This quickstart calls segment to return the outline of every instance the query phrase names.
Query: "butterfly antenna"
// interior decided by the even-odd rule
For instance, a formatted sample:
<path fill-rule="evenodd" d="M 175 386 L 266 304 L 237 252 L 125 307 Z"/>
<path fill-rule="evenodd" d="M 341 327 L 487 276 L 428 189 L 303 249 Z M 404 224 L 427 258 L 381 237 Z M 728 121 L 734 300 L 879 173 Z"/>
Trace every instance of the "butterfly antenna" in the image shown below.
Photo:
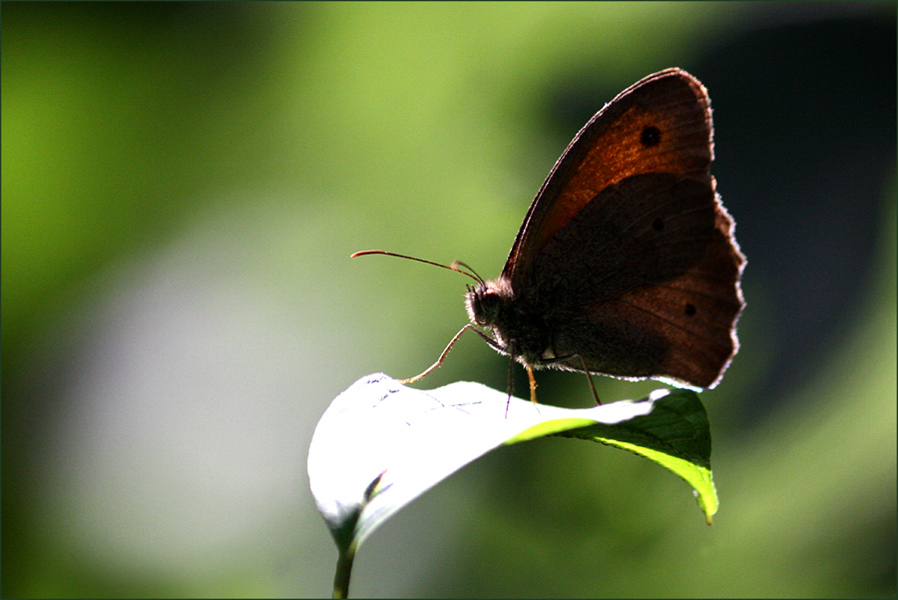
<path fill-rule="evenodd" d="M 381 250 L 367 250 L 353 253 L 349 258 L 354 258 L 360 256 L 375 254 L 379 254 L 401 258 L 411 260 L 428 264 L 459 273 L 467 276 L 482 284 L 484 281 L 471 267 L 460 261 L 455 261 L 450 265 L 446 265 L 415 257 L 400 254 Z"/>
<path fill-rule="evenodd" d="M 470 276 L 480 283 L 485 283 L 485 280 L 471 267 L 467 264 L 463 262 L 456 260 L 450 265 L 453 269 L 459 272 L 462 272 Z M 467 272 L 458 269 L 458 267 L 463 267 Z"/>

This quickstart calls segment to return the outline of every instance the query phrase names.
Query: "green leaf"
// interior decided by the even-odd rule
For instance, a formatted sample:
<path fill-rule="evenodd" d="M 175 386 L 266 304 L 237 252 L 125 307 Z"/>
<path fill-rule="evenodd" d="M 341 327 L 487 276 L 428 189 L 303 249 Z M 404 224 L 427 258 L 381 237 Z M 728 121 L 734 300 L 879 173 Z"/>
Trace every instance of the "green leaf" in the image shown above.
<path fill-rule="evenodd" d="M 677 389 L 673 390 L 656 390 L 653 394 L 668 392 L 656 400 L 652 414 L 612 426 L 596 424 L 560 433 L 556 435 L 592 440 L 631 451 L 654 461 L 677 474 L 693 487 L 698 502 L 710 526 L 719 504 L 714 485 L 710 466 L 711 444 L 710 427 L 705 409 L 696 393 L 688 390 Z"/>
<path fill-rule="evenodd" d="M 318 423 L 309 449 L 308 472 L 312 493 L 340 552 L 340 564 L 335 582 L 335 597 L 347 594 L 352 560 L 362 541 L 395 512 L 457 470 L 496 447 L 552 435 L 581 438 L 601 442 L 643 455 L 675 472 L 693 486 L 708 522 L 718 506 L 710 471 L 710 433 L 706 414 L 695 392 L 658 390 L 639 401 L 625 400 L 583 409 L 569 409 L 530 403 L 476 383 L 459 382 L 434 390 L 425 391 L 409 388 L 381 373 L 362 378 L 334 400 Z"/>

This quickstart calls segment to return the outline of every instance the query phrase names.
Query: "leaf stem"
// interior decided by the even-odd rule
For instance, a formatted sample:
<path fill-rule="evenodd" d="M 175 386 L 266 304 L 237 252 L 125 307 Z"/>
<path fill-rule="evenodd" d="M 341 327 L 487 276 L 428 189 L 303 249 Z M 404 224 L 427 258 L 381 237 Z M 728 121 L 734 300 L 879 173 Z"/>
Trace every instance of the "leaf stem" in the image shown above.
<path fill-rule="evenodd" d="M 352 548 L 345 551 L 340 551 L 337 563 L 334 581 L 333 599 L 343 599 L 348 597 L 348 592 L 355 551 Z"/>

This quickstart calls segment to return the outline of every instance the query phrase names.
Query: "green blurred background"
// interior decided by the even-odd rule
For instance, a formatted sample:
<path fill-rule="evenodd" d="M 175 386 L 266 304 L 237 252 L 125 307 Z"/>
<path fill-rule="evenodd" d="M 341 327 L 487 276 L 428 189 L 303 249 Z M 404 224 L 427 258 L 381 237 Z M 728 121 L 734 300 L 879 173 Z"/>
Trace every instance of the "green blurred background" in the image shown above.
<path fill-rule="evenodd" d="M 353 596 L 892 597 L 896 596 L 896 19 L 893 3 L 525 3 L 431 4 L 297 3 L 2 3 L 2 595 L 8 597 L 329 596 L 336 552 L 307 488 L 305 454 L 316 421 L 333 397 L 367 372 L 409 377 L 429 365 L 464 321 L 464 279 L 444 271 L 384 257 L 347 258 L 355 250 L 382 248 L 444 262 L 462 259 L 488 278 L 498 274 L 531 198 L 567 143 L 588 118 L 617 93 L 647 74 L 673 65 L 687 69 L 707 85 L 716 114 L 716 177 L 748 260 L 740 352 L 720 387 L 703 395 L 713 425 L 715 478 L 723 504 L 709 529 L 685 484 L 658 466 L 623 452 L 574 440 L 545 440 L 492 453 L 426 494 L 373 535 L 358 555 Z M 423 387 L 469 378 L 505 390 L 507 362 L 471 335 Z M 539 373 L 541 401 L 580 407 L 590 402 L 581 376 Z M 599 380 L 602 398 L 638 397 L 659 384 Z"/>

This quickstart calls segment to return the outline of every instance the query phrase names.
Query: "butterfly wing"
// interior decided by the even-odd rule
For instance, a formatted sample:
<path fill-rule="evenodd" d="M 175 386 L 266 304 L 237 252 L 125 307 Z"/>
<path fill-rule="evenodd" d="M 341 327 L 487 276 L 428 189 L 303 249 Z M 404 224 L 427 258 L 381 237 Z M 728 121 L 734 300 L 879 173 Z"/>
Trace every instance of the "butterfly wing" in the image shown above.
<path fill-rule="evenodd" d="M 532 259 L 538 256 L 549 239 L 599 192 L 631 175 L 652 172 L 666 172 L 710 182 L 710 166 L 713 156 L 711 136 L 712 128 L 708 96 L 700 82 L 684 71 L 674 68 L 648 76 L 621 93 L 594 116 L 578 133 L 555 164 L 531 205 L 513 245 L 503 272 L 513 282 L 526 282 L 531 278 Z"/>
<path fill-rule="evenodd" d="M 737 283 L 744 261 L 731 240 L 732 222 L 720 204 L 714 189 L 703 182 L 666 173 L 651 173 L 632 176 L 603 190 L 551 238 L 535 261 L 538 309 L 553 336 L 550 346 L 553 357 L 578 356 L 555 366 L 582 369 L 583 360 L 590 371 L 627 378 L 663 377 L 690 387 L 713 388 L 738 347 L 733 326 L 743 306 Z"/>
<path fill-rule="evenodd" d="M 711 115 L 707 94 L 696 78 L 676 68 L 649 76 L 622 93 L 587 123 L 561 156 L 528 211 L 503 272 L 525 309 L 541 315 L 552 336 L 546 360 L 565 368 L 582 369 L 583 360 L 590 371 L 630 378 L 663 377 L 691 387 L 714 387 L 738 347 L 733 327 L 743 305 L 738 282 L 745 261 L 732 236 L 733 223 L 718 199 L 709 167 L 713 156 Z M 568 361 L 556 358 L 577 355 Z"/>

